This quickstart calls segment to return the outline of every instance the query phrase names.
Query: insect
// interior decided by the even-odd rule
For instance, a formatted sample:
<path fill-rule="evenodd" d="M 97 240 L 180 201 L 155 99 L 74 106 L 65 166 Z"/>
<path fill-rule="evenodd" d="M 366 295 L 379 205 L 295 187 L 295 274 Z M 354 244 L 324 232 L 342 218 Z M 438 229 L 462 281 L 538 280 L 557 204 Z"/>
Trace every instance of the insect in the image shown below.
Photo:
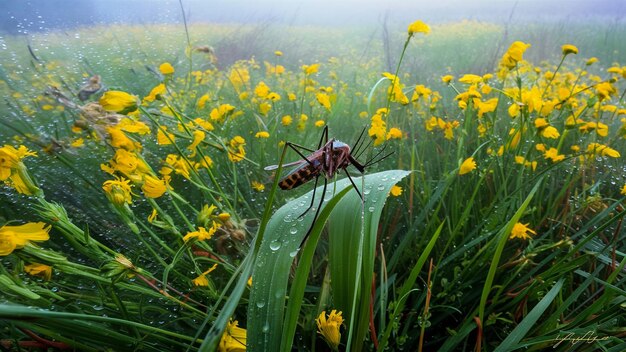
<path fill-rule="evenodd" d="M 351 177 L 347 169 L 352 164 L 360 173 L 364 174 L 365 168 L 384 159 L 392 153 L 379 157 L 386 147 L 384 147 L 366 163 L 362 164 L 357 159 L 370 145 L 372 140 L 362 149 L 363 145 L 362 140 L 365 130 L 364 128 L 356 141 L 353 151 L 349 145 L 334 138 L 328 139 L 328 127 L 326 126 L 323 131 L 316 151 L 294 143 L 286 142 L 287 146 L 294 150 L 302 159 L 291 163 L 283 164 L 283 167 L 295 166 L 295 168 L 280 180 L 278 184 L 281 189 L 286 190 L 293 189 L 313 179 L 314 183 L 312 198 L 309 206 L 299 217 L 303 216 L 313 207 L 315 200 L 315 195 L 319 178 L 323 177 L 323 186 L 322 195 L 326 193 L 328 180 L 333 178 L 338 171 L 343 169 L 362 201 L 363 196 Z M 324 200 L 324 196 L 322 196 L 317 208 L 311 226 L 302 241 L 300 247 L 305 242 L 311 232 Z M 278 165 L 265 166 L 266 172 L 277 169 Z M 311 153 L 307 157 L 298 149 Z"/>

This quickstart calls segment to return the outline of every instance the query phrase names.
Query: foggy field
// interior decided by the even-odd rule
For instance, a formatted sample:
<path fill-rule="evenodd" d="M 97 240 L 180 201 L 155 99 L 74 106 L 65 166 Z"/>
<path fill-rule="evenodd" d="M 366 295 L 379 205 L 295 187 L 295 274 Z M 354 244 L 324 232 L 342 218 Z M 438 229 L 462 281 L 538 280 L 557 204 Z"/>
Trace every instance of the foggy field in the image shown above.
<path fill-rule="evenodd" d="M 0 181 L 0 345 L 3 349 L 193 351 L 360 351 L 364 350 L 445 351 L 626 351 L 626 231 L 623 223 L 626 201 L 626 26 L 624 5 L 618 1 L 500 1 L 389 2 L 187 1 L 42 1 L 0 3 Z"/>

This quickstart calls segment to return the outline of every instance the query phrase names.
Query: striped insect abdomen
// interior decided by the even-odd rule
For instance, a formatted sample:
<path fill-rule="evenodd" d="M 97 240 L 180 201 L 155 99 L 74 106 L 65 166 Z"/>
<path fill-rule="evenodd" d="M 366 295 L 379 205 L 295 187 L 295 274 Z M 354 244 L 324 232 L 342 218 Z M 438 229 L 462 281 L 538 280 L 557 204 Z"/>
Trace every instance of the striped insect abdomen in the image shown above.
<path fill-rule="evenodd" d="M 307 182 L 312 179 L 319 174 L 319 167 L 314 167 L 307 163 L 300 167 L 294 170 L 287 175 L 281 180 L 279 182 L 279 187 L 284 190 L 287 190 L 295 188 Z"/>

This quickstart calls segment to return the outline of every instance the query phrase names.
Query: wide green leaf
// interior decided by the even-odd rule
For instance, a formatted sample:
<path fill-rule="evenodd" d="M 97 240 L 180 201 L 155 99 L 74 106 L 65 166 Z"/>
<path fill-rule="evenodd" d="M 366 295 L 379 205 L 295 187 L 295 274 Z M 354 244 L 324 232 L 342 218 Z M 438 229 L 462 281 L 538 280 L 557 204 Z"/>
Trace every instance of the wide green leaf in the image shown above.
<path fill-rule="evenodd" d="M 330 217 L 331 252 L 334 246 L 344 246 L 334 241 L 336 225 L 341 225 L 344 218 L 351 221 L 363 218 L 363 222 L 370 224 L 366 228 L 370 235 L 373 229 L 375 242 L 375 232 L 385 200 L 391 187 L 410 172 L 394 170 L 352 178 L 364 195 L 365 202 L 361 201 L 356 192 L 349 190 L 353 187 L 347 178 L 328 184 L 326 194 L 322 196 L 322 186 L 316 190 L 314 207 L 303 216 L 299 217 L 311 203 L 312 191 L 286 204 L 275 212 L 268 224 L 258 252 L 252 278 L 253 282 L 248 309 L 248 333 L 247 346 L 251 350 L 276 351 L 280 349 L 281 340 L 291 341 L 295 332 L 293 315 L 298 313 L 302 301 L 300 296 L 297 303 L 291 302 L 289 317 L 284 318 L 289 276 L 294 259 L 299 252 L 299 245 L 311 226 L 319 200 L 324 196 L 324 203 L 304 249 L 304 252 L 313 251 L 325 222 Z M 370 258 L 364 259 L 370 271 L 367 275 L 371 278 L 373 267 L 373 251 L 368 249 L 361 253 L 369 253 Z M 350 230 L 353 248 L 361 232 L 360 225 Z M 307 274 L 297 276 L 293 284 L 301 288 L 306 282 Z M 351 299 L 354 292 L 333 291 Z M 348 237 L 348 231 L 341 231 L 337 236 Z M 291 336 L 283 337 L 283 331 L 288 332 Z M 352 252 L 353 260 L 359 256 Z M 350 307 L 341 308 L 351 312 Z M 371 245 L 371 238 L 366 241 Z M 306 255 L 309 261 L 312 256 Z M 336 276 L 344 276 L 338 272 Z M 290 326 L 284 326 L 286 321 Z M 355 221 L 360 224 L 361 220 Z M 333 282 L 337 280 L 334 276 Z"/>

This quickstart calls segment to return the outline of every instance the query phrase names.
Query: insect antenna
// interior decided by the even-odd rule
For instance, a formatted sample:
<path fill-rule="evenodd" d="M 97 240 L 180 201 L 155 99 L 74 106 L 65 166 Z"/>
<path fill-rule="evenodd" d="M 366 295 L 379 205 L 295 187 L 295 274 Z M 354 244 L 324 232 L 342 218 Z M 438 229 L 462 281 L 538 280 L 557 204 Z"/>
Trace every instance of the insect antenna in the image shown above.
<path fill-rule="evenodd" d="M 356 141 L 353 146 L 353 152 L 351 153 L 355 154 L 358 153 L 358 152 L 362 146 L 362 143 L 359 147 L 359 143 L 363 140 L 361 140 L 366 129 L 366 127 L 364 127 Z"/>
<path fill-rule="evenodd" d="M 370 138 L 370 140 L 364 148 L 357 153 L 359 154 L 354 153 L 355 155 L 354 157 L 355 159 L 360 157 L 363 153 L 364 152 L 369 148 L 372 143 L 373 143 L 374 139 Z"/>
<path fill-rule="evenodd" d="M 391 152 L 379 158 L 377 157 L 380 155 L 384 152 L 387 146 L 386 144 L 379 152 L 368 161 L 364 164 L 364 167 L 367 167 L 379 162 L 383 160 L 393 154 L 395 153 L 393 152 Z"/>

